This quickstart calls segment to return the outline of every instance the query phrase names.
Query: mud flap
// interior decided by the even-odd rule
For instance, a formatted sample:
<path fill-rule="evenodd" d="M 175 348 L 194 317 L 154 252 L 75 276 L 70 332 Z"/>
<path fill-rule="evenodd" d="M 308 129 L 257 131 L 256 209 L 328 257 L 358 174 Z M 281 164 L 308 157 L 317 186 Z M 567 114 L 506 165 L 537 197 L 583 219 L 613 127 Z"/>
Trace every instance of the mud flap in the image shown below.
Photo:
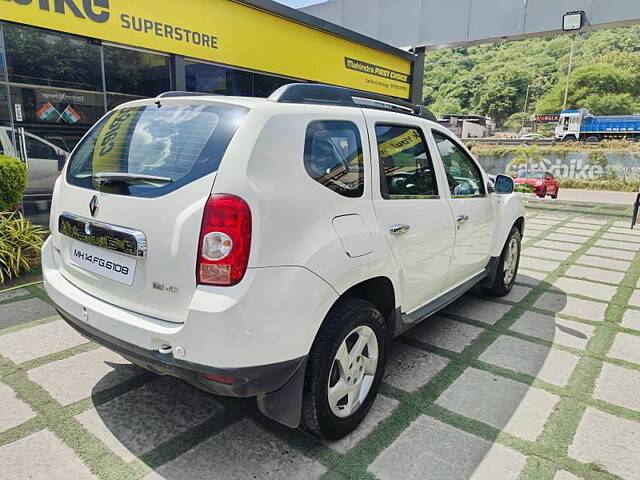
<path fill-rule="evenodd" d="M 296 371 L 282 387 L 272 393 L 261 394 L 257 396 L 257 405 L 262 414 L 291 428 L 296 428 L 300 425 L 302 408 L 303 389 L 306 370 L 307 359 L 305 358 L 301 363 Z"/>
<path fill-rule="evenodd" d="M 479 284 L 482 286 L 490 288 L 494 283 L 496 278 L 498 266 L 500 261 L 500 257 L 491 257 L 489 262 L 486 267 L 487 275 L 484 280 Z"/>

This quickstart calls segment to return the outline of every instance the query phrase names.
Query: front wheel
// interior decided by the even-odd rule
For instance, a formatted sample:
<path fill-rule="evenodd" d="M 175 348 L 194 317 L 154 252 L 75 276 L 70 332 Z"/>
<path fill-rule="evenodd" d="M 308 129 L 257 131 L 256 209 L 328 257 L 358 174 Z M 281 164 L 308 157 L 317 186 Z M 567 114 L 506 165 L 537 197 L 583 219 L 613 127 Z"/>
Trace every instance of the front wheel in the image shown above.
<path fill-rule="evenodd" d="M 559 194 L 559 188 L 556 188 L 556 189 L 553 195 L 552 194 L 552 199 L 557 199 Z"/>
<path fill-rule="evenodd" d="M 485 291 L 492 296 L 500 297 L 509 294 L 515 282 L 520 259 L 521 241 L 521 235 L 519 230 L 515 226 L 511 231 L 500 257 L 493 285 L 485 287 Z"/>
<path fill-rule="evenodd" d="M 386 332 L 384 316 L 368 301 L 355 298 L 343 300 L 336 304 L 329 313 L 312 347 L 308 360 L 304 389 L 303 406 L 303 427 L 322 438 L 334 440 L 346 436 L 358 426 L 367 414 L 378 392 L 384 371 L 386 356 Z"/>
<path fill-rule="evenodd" d="M 547 194 L 547 191 L 546 186 L 542 191 L 539 196 L 539 198 L 545 198 Z"/>

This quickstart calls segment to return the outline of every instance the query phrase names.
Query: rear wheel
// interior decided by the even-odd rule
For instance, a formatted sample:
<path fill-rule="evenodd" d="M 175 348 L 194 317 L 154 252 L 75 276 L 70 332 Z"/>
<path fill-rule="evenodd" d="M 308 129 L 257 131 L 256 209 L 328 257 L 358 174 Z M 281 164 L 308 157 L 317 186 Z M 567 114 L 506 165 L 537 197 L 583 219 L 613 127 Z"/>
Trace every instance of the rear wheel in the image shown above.
<path fill-rule="evenodd" d="M 596 143 L 600 141 L 599 137 L 592 135 L 593 136 L 589 136 L 586 138 L 586 142 L 592 143 Z"/>
<path fill-rule="evenodd" d="M 490 295 L 499 297 L 507 295 L 511 290 L 515 282 L 520 259 L 521 241 L 521 233 L 515 226 L 511 231 L 500 257 L 493 285 L 489 287 L 485 287 L 485 291 Z"/>
<path fill-rule="evenodd" d="M 386 358 L 386 330 L 384 317 L 370 302 L 352 297 L 341 301 L 332 308 L 312 347 L 308 361 L 304 388 L 303 407 L 303 427 L 319 436 L 328 439 L 339 439 L 353 431 L 361 422 L 368 412 L 378 392 L 384 370 Z"/>

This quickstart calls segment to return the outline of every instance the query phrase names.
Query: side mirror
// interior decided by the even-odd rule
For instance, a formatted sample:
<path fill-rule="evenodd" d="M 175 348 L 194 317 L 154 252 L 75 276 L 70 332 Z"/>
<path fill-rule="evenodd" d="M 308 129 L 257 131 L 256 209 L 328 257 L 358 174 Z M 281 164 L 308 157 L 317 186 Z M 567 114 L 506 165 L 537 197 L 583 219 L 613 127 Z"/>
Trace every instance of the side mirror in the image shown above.
<path fill-rule="evenodd" d="M 67 155 L 64 153 L 58 153 L 57 156 L 57 166 L 59 173 L 64 167 L 65 163 L 67 159 Z"/>
<path fill-rule="evenodd" d="M 495 192 L 498 194 L 509 194 L 513 193 L 514 189 L 514 183 L 513 179 L 505 175 L 497 175 L 495 182 Z"/>

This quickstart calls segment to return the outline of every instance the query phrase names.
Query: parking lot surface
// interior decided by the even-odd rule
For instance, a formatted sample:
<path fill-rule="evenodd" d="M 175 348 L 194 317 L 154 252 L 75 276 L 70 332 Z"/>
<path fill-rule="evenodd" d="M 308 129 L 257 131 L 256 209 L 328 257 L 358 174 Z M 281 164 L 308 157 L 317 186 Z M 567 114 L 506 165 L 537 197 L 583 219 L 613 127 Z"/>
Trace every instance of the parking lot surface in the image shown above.
<path fill-rule="evenodd" d="M 80 337 L 56 315 L 39 283 L 0 293 L 0 479 L 310 479 L 314 478 L 413 479 L 545 479 L 554 480 L 640 478 L 640 231 L 630 231 L 628 220 L 551 207 L 528 209 L 523 255 L 515 289 L 504 299 L 488 299 L 477 292 L 464 296 L 442 312 L 392 342 L 382 392 L 362 426 L 346 439 L 326 444 L 301 431 L 287 429 L 259 415 L 254 401 L 212 397 L 174 379 L 153 375 L 129 364 L 122 358 Z"/>

